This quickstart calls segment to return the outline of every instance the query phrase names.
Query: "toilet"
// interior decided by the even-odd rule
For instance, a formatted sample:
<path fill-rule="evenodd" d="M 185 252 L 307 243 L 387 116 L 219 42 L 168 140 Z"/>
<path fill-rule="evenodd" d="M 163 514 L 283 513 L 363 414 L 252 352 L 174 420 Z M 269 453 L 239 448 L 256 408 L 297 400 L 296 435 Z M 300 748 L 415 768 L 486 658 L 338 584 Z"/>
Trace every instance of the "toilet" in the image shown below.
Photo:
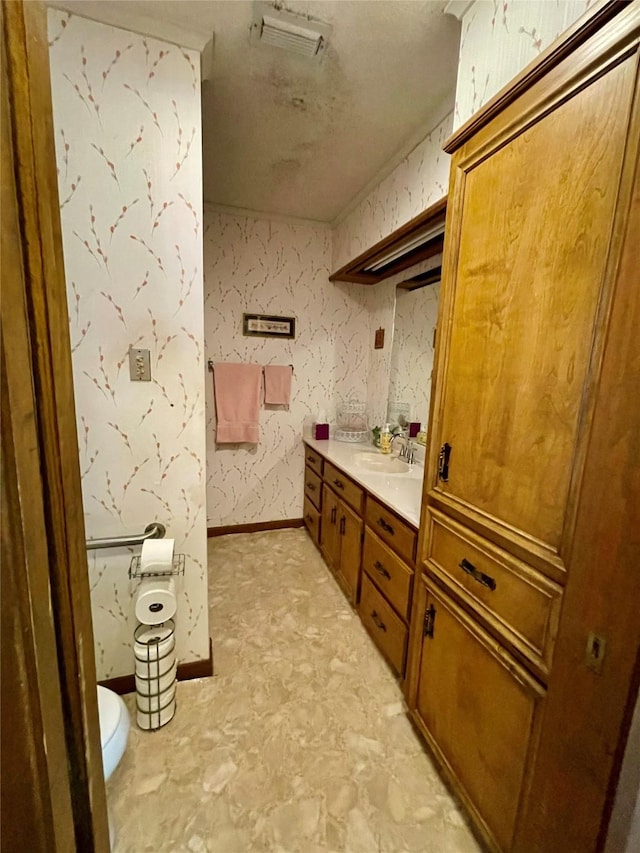
<path fill-rule="evenodd" d="M 105 687 L 98 685 L 97 690 L 100 732 L 104 779 L 108 780 L 121 759 L 126 747 L 130 725 L 130 718 L 126 707 L 121 697 Z M 109 813 L 109 830 L 111 847 L 113 847 L 115 836 L 111 815 Z"/>

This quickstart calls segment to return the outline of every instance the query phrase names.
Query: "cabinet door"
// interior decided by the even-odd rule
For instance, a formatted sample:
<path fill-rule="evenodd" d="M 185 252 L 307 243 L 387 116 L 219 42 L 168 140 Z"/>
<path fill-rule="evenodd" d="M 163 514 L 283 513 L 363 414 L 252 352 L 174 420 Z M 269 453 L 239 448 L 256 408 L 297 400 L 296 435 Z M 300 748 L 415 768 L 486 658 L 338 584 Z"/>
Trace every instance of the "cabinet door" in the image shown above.
<path fill-rule="evenodd" d="M 521 796 L 524 786 L 530 749 L 535 742 L 544 690 L 511 656 L 477 626 L 468 615 L 423 577 L 420 582 L 422 607 L 416 608 L 416 615 L 430 618 L 422 644 L 418 678 L 416 717 L 429 743 L 451 778 L 457 791 L 475 816 L 492 849 L 507 851 L 511 845 Z"/>
<path fill-rule="evenodd" d="M 340 501 L 330 488 L 323 484 L 322 491 L 322 520 L 320 530 L 320 547 L 326 561 L 332 571 L 336 571 L 339 561 L 339 552 L 340 544 L 338 531 Z"/>
<path fill-rule="evenodd" d="M 339 523 L 338 532 L 340 540 L 340 560 L 338 569 L 349 600 L 353 603 L 357 602 L 359 591 L 360 571 L 362 551 L 362 538 L 363 520 L 341 500 L 339 507 Z"/>
<path fill-rule="evenodd" d="M 464 150 L 453 164 L 454 196 L 462 201 L 450 224 L 459 237 L 443 312 L 448 329 L 439 359 L 443 375 L 434 436 L 437 448 L 449 443 L 448 483 L 438 479 L 433 469 L 431 483 L 456 499 L 557 550 L 560 545 L 590 357 L 596 313 L 602 287 L 633 92 L 635 65 L 630 61 L 617 65 L 566 100 L 557 99 L 554 108 L 529 127 L 523 121 L 495 136 L 494 149 Z"/>

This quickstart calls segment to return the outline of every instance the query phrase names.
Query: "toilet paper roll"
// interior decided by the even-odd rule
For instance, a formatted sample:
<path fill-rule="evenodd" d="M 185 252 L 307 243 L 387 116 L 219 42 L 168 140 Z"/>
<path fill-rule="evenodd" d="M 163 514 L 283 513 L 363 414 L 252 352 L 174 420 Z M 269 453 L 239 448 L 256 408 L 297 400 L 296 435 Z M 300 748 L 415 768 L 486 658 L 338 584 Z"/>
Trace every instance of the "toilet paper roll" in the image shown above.
<path fill-rule="evenodd" d="M 150 578 L 141 582 L 138 592 L 135 605 L 135 615 L 140 623 L 146 625 L 153 625 L 161 623 L 173 617 L 176 611 L 177 605 L 175 590 L 175 584 L 173 578 Z"/>
<path fill-rule="evenodd" d="M 142 575 L 150 573 L 170 572 L 173 567 L 174 548 L 175 540 L 171 538 L 166 539 L 149 539 L 144 541 L 142 545 L 140 563 L 140 572 Z"/>

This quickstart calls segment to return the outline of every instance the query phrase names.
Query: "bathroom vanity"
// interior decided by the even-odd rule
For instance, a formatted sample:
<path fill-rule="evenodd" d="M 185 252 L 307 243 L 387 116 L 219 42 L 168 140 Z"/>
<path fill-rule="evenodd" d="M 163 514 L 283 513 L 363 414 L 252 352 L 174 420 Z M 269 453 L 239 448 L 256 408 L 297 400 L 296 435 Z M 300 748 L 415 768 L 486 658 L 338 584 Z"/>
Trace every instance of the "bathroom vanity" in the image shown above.
<path fill-rule="evenodd" d="M 364 625 L 396 674 L 402 679 L 405 675 L 422 486 L 423 465 L 419 463 L 412 465 L 394 456 L 385 456 L 370 445 L 315 440 L 307 436 L 305 440 L 304 519 L 308 531 L 349 601 L 357 610 Z"/>

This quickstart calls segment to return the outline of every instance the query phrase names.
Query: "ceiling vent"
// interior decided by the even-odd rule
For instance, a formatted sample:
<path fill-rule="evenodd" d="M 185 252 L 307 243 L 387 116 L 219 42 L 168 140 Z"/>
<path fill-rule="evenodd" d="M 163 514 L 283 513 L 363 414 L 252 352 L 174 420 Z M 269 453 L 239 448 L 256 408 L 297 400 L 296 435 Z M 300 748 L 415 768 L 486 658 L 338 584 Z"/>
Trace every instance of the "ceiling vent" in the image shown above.
<path fill-rule="evenodd" d="M 327 42 L 331 29 L 329 25 L 280 9 L 269 3 L 255 2 L 254 7 L 254 15 L 251 27 L 251 37 L 254 42 L 259 42 L 283 49 L 289 52 L 312 59 L 319 60 L 326 50 Z"/>

